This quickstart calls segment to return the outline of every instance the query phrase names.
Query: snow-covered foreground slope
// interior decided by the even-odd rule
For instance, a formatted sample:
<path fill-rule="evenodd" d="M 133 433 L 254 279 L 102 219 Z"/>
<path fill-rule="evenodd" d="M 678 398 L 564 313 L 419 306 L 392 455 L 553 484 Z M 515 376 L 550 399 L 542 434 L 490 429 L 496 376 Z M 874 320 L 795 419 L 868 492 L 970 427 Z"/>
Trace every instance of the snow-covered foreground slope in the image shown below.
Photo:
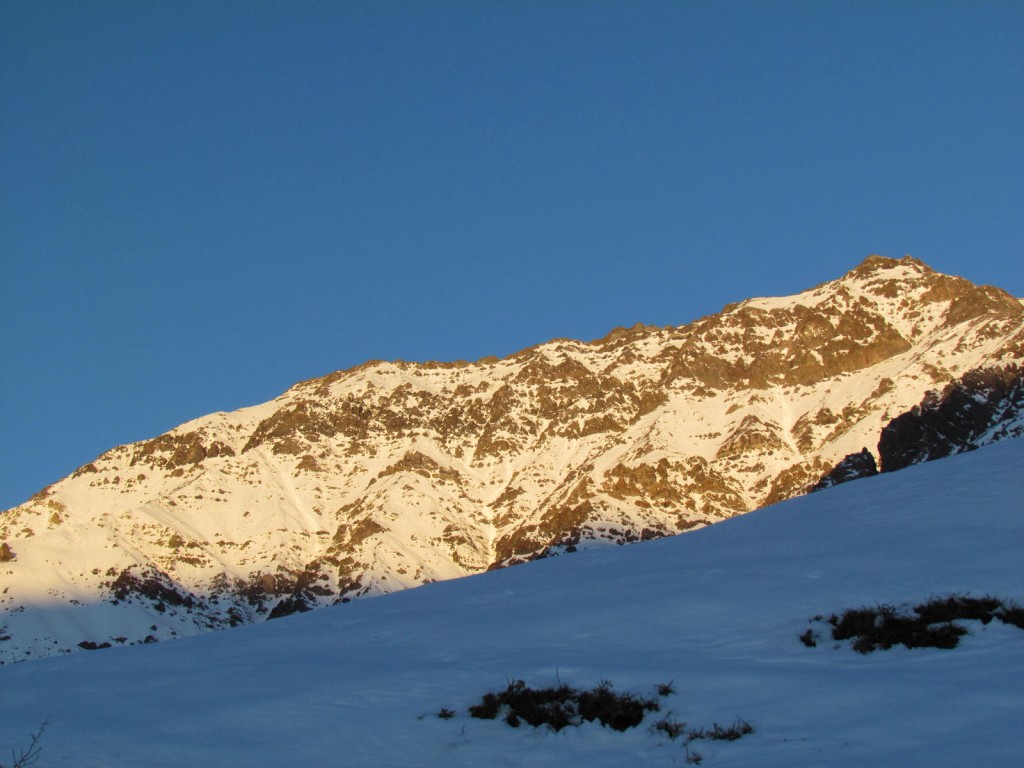
<path fill-rule="evenodd" d="M 999 623 L 975 624 L 956 650 L 898 648 L 863 656 L 829 641 L 807 649 L 797 639 L 813 616 L 873 602 L 910 603 L 949 592 L 991 593 L 1020 602 L 1024 592 L 1024 440 L 1010 440 L 980 450 L 797 498 L 693 533 L 632 546 L 587 551 L 247 627 L 160 644 L 37 660 L 0 668 L 0 756 L 17 746 L 46 718 L 41 766 L 605 766 L 686 764 L 682 745 L 649 728 L 668 712 L 694 727 L 745 719 L 757 730 L 737 742 L 693 742 L 707 766 L 1019 766 L 1024 752 L 1024 631 Z M 608 678 L 617 688 L 651 695 L 655 684 L 674 680 L 676 692 L 636 730 L 617 732 L 592 724 L 558 733 L 469 718 L 465 710 L 485 692 L 502 688 L 511 677 L 536 685 L 564 681 L 584 688 Z M 444 706 L 458 713 L 448 721 L 435 715 Z"/>

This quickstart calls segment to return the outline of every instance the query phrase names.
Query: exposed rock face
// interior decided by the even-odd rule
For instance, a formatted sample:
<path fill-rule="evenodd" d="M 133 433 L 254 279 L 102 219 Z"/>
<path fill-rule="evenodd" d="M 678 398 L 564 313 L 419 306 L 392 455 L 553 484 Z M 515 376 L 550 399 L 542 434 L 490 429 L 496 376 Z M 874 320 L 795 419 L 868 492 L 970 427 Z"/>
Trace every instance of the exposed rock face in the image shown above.
<path fill-rule="evenodd" d="M 298 384 L 270 403 L 195 420 L 153 440 L 114 448 L 0 518 L 0 637 L 0 661 L 74 650 L 82 642 L 146 642 L 274 617 L 589 547 L 632 542 L 687 531 L 805 492 L 828 474 L 835 483 L 869 467 L 875 458 L 865 453 L 830 473 L 842 459 L 876 442 L 881 426 L 920 403 L 925 393 L 982 368 L 1007 370 L 1024 362 L 1024 304 L 1001 291 L 936 273 L 917 260 L 871 257 L 844 277 L 792 297 L 751 299 L 685 326 L 620 328 L 593 342 L 555 340 L 499 360 L 425 364 L 374 362 Z M 962 397 L 955 421 L 972 440 L 984 440 L 1003 418 L 994 408 L 982 419 L 982 392 L 1020 392 L 1019 375 L 1017 379 L 989 378 Z M 950 429 L 934 420 L 900 426 L 892 438 L 902 456 L 923 440 L 935 456 Z"/>
<path fill-rule="evenodd" d="M 911 465 L 968 451 L 999 440 L 1024 436 L 1024 370 L 1015 365 L 1002 367 L 974 369 L 941 390 L 933 390 L 926 393 L 921 403 L 892 420 L 883 428 L 878 446 L 883 472 L 891 472 Z M 874 455 L 865 448 L 858 453 L 849 455 L 827 473 L 809 491 L 818 491 L 846 481 L 880 474 Z"/>
<path fill-rule="evenodd" d="M 820 479 L 810 490 L 819 491 L 852 480 L 877 475 L 879 471 L 874 456 L 867 448 L 863 448 L 859 453 L 851 454 L 846 457 L 829 472 Z"/>
<path fill-rule="evenodd" d="M 157 605 L 167 605 L 194 608 L 199 601 L 191 594 L 183 593 L 166 574 L 154 569 L 148 569 L 145 573 L 138 575 L 125 568 L 109 586 L 114 602 L 128 600 L 132 597 L 145 598 Z M 165 609 L 158 608 L 161 612 Z"/>
<path fill-rule="evenodd" d="M 1024 435 L 1024 370 L 1016 366 L 972 370 L 940 391 L 929 392 L 918 406 L 890 422 L 882 431 L 879 447 L 883 472 L 891 472 L 910 465 L 963 452 L 997 440 Z"/>

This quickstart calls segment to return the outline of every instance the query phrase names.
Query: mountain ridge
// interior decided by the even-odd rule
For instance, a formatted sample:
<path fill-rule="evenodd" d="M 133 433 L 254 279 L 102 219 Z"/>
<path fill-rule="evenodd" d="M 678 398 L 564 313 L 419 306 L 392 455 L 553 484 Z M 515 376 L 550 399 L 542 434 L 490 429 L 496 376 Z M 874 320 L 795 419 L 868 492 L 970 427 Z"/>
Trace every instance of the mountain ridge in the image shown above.
<path fill-rule="evenodd" d="M 684 326 L 617 328 L 590 343 L 558 338 L 499 359 L 418 363 L 374 361 L 298 383 L 267 403 L 195 419 L 151 440 L 114 448 L 0 517 L 0 541 L 12 555 L 0 569 L 0 637 L 0 660 L 74 650 L 79 642 L 140 642 L 225 627 L 597 545 L 658 538 L 712 523 L 808 491 L 846 457 L 876 442 L 883 426 L 920 403 L 928 392 L 974 371 L 1024 363 L 1024 304 L 999 289 L 936 273 L 917 259 L 870 256 L 847 274 L 793 296 L 746 299 Z M 33 601 L 80 602 L 84 595 L 120 610 L 95 621 L 85 611 L 66 627 L 46 628 L 33 621 Z"/>

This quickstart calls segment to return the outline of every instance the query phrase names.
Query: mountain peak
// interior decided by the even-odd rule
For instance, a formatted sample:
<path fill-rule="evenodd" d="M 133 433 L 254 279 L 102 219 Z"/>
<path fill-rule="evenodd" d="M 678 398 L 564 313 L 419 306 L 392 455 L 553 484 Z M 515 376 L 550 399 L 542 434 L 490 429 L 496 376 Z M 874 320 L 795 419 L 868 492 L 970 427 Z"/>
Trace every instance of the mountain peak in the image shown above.
<path fill-rule="evenodd" d="M 876 254 L 872 254 L 867 257 L 844 277 L 855 277 L 862 278 L 886 271 L 902 267 L 912 267 L 918 274 L 930 274 L 935 272 L 926 263 L 908 254 L 901 258 L 897 259 Z"/>

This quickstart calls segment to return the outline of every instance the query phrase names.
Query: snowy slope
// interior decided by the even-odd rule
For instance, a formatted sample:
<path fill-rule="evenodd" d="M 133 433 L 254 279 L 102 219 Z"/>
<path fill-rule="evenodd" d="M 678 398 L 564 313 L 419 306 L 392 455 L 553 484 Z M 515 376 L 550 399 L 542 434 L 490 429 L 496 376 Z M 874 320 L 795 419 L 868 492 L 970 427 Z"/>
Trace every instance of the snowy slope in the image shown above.
<path fill-rule="evenodd" d="M 907 603 L 954 591 L 1024 599 L 1024 440 L 1009 440 L 980 450 L 797 498 L 693 533 L 631 546 L 593 550 L 220 633 L 164 643 L 31 661 L 0 668 L 0 756 L 48 718 L 41 766 L 324 766 L 684 766 L 683 746 L 650 729 L 661 714 L 651 714 L 640 728 L 620 733 L 593 724 L 557 733 L 469 718 L 465 709 L 515 676 L 537 686 L 560 680 L 583 687 L 607 678 L 619 689 L 651 694 L 655 684 L 674 680 L 676 692 L 662 701 L 666 710 L 695 727 L 746 719 L 756 731 L 736 742 L 693 742 L 708 767 L 866 766 L 1019 766 L 1024 749 L 1024 631 L 998 623 L 973 624 L 957 650 L 897 649 L 865 655 L 827 643 L 808 649 L 796 639 L 814 615 L 877 602 Z M 450 721 L 435 716 L 442 706 L 457 711 Z"/>
<path fill-rule="evenodd" d="M 548 554 L 658 537 L 698 528 L 804 492 L 847 455 L 876 445 L 883 425 L 921 402 L 926 393 L 979 368 L 1024 364 L 1024 306 L 1000 290 L 934 272 L 918 260 L 871 257 L 842 277 L 791 297 L 750 299 L 683 327 L 619 329 L 592 343 L 558 339 L 511 356 L 468 363 L 372 363 L 298 384 L 273 401 L 235 412 L 208 415 L 146 442 L 115 448 L 0 517 L 0 638 L 0 662 L 77 651 L 81 642 L 127 644 L 185 636 L 478 572 Z"/>

